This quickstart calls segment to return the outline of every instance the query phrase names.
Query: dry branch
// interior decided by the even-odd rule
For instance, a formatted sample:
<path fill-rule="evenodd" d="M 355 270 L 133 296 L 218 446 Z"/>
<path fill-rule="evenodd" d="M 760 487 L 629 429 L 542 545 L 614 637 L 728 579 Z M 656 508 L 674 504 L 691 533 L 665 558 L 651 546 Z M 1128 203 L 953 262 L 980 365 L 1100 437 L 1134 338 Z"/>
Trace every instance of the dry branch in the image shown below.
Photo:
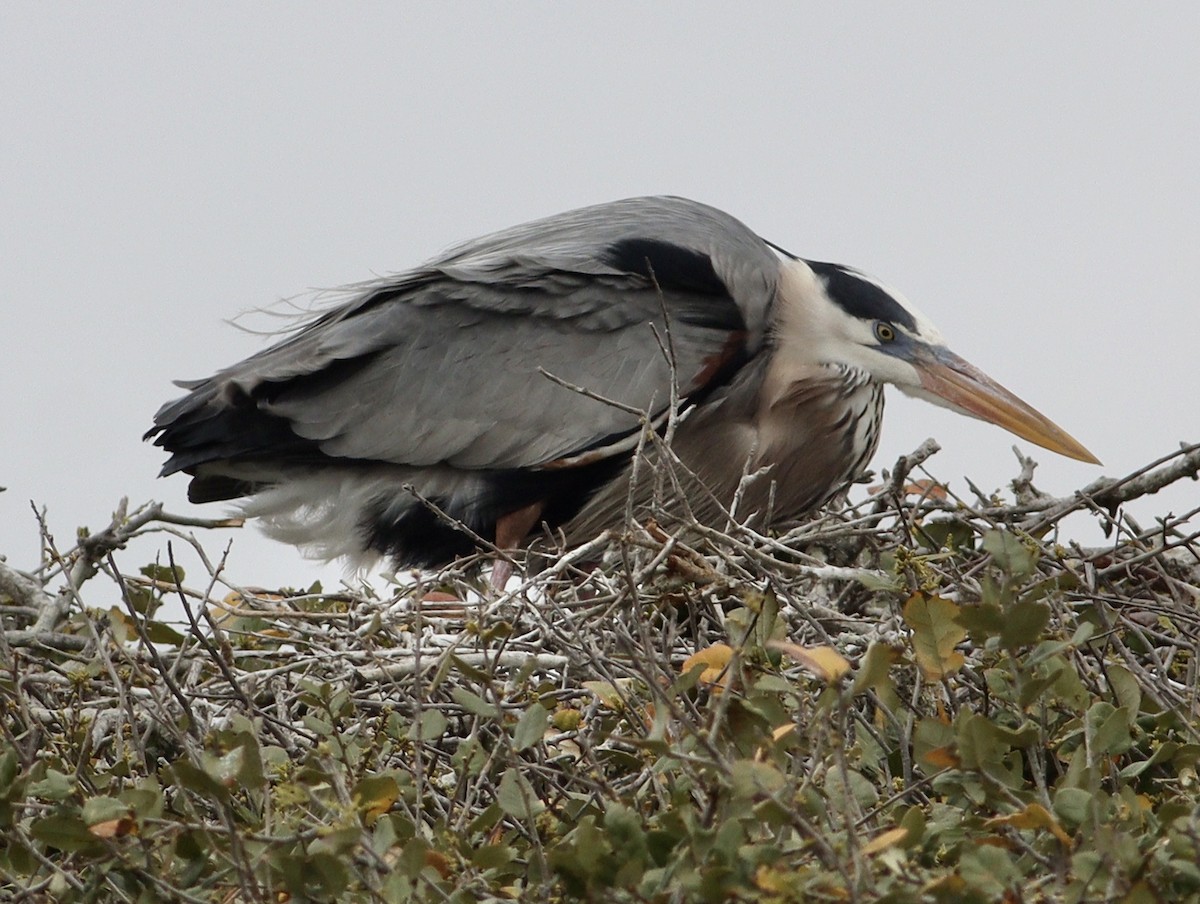
<path fill-rule="evenodd" d="M 107 528 L 59 552 L 45 530 L 47 560 L 27 572 L 0 561 L 0 701 L 4 738 L 15 768 L 44 790 L 46 762 L 108 784 L 79 791 L 80 799 L 113 796 L 161 781 L 171 805 L 138 823 L 146 851 L 160 830 L 208 839 L 217 870 L 203 893 L 142 865 L 136 881 L 181 900 L 278 900 L 281 865 L 268 869 L 248 851 L 312 851 L 344 832 L 365 900 L 378 900 L 398 857 L 379 855 L 360 795 L 394 775 L 407 784 L 378 805 L 423 839 L 444 840 L 425 849 L 454 862 L 447 874 L 495 897 L 486 868 L 444 839 L 472 837 L 468 849 L 517 848 L 542 877 L 562 876 L 561 846 L 571 831 L 568 814 L 592 813 L 598 827 L 632 814 L 682 813 L 715 834 L 729 793 L 751 787 L 738 812 L 772 814 L 771 839 L 794 839 L 793 856 L 811 856 L 830 882 L 873 898 L 865 834 L 889 831 L 906 806 L 928 810 L 962 769 L 950 744 L 934 769 L 919 749 L 922 722 L 954 727 L 975 712 L 994 720 L 1004 675 L 1043 655 L 1071 669 L 1074 692 L 1102 702 L 1077 717 L 1091 744 L 1122 706 L 1145 707 L 1136 726 L 1179 716 L 1168 750 L 1200 744 L 1200 557 L 1194 511 L 1143 530 L 1114 507 L 1200 473 L 1200 446 L 1190 445 L 1118 480 L 1100 479 L 1069 498 L 1048 498 L 1034 487 L 1034 462 L 1020 458 L 1012 502 L 975 505 L 922 490 L 935 443 L 929 441 L 896 463 L 879 494 L 780 532 L 697 525 L 685 508 L 663 505 L 577 549 L 550 559 L 505 593 L 490 592 L 471 559 L 375 598 L 358 593 L 257 594 L 228 586 L 190 529 L 229 525 L 171 515 L 154 503 L 129 513 L 123 501 Z M 997 605 L 1046 622 L 1009 660 L 996 658 L 997 642 L 954 644 L 960 671 L 936 681 L 923 674 L 905 606 L 922 595 L 983 612 Z M 989 807 L 1038 805 L 1054 814 L 1053 782 L 1072 735 L 1031 740 L 1016 759 L 1036 765 L 1028 794 L 980 777 Z M 173 567 L 130 576 L 123 545 L 151 531 L 193 544 L 207 572 L 183 585 Z M 84 887 L 69 858 L 26 831 L 63 805 L 42 800 L 14 817 L 38 876 Z M 1038 541 L 1068 513 L 1082 510 L 1117 529 L 1101 550 Z M 830 647 L 857 669 L 841 686 L 814 687 L 811 675 L 776 651 Z M 840 782 L 867 780 L 862 751 L 887 748 L 873 803 L 829 791 Z M 1044 844 L 1013 831 L 1007 845 L 1043 870 L 1063 868 Z M 99 573 L 120 587 L 123 613 L 90 601 Z M 751 743 L 736 734 L 764 712 L 784 715 Z M 267 821 L 247 830 L 239 820 L 296 806 L 287 827 Z M 216 782 L 252 746 L 270 761 Z M 1139 763 L 1087 752 L 1098 777 Z M 698 650 L 717 657 L 722 666 L 706 676 L 684 668 Z M 852 689 L 881 649 L 890 657 L 870 684 Z M 1051 708 L 1019 710 L 1030 725 L 1050 725 Z M 182 622 L 162 618 L 169 607 L 187 614 Z"/>

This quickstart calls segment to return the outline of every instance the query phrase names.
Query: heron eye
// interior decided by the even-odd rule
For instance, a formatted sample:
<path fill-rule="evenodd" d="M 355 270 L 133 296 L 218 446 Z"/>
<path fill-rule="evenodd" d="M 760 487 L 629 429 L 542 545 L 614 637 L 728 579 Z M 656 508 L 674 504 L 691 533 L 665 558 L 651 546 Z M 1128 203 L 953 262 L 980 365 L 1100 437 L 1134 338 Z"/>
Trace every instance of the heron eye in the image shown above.
<path fill-rule="evenodd" d="M 890 343 L 896 338 L 896 334 L 894 328 L 886 322 L 878 321 L 875 326 L 875 334 L 878 340 L 882 343 Z"/>

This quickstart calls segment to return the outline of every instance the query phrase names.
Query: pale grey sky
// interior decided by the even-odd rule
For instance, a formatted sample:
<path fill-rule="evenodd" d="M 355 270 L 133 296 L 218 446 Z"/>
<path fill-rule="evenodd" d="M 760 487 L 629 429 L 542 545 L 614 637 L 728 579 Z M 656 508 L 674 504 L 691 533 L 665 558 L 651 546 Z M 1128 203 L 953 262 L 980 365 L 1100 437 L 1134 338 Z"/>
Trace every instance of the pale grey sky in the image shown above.
<path fill-rule="evenodd" d="M 466 237 L 571 207 L 640 193 L 681 193 L 726 209 L 772 240 L 804 256 L 856 265 L 901 290 L 942 328 L 953 348 L 1052 417 L 1105 460 L 1102 470 L 1036 451 L 1042 488 L 1064 494 L 1104 473 L 1117 476 L 1200 435 L 1196 388 L 1200 231 L 1200 4 L 511 4 L 111 3 L 69 6 L 5 1 L 0 7 L 0 482 L 0 552 L 19 568 L 36 563 L 38 544 L 28 500 L 44 505 L 63 544 L 79 524 L 101 527 L 119 498 L 165 500 L 173 511 L 218 515 L 221 507 L 189 507 L 183 477 L 156 481 L 161 454 L 139 439 L 176 378 L 205 376 L 262 345 L 222 320 L 300 292 L 403 269 Z M 961 492 L 965 474 L 987 489 L 1003 487 L 1017 471 L 1007 433 L 891 393 L 878 468 L 933 434 L 945 446 L 930 468 Z M 266 586 L 340 575 L 248 530 L 233 533 L 232 577 Z M 1144 517 L 1197 504 L 1193 483 L 1133 510 Z"/>

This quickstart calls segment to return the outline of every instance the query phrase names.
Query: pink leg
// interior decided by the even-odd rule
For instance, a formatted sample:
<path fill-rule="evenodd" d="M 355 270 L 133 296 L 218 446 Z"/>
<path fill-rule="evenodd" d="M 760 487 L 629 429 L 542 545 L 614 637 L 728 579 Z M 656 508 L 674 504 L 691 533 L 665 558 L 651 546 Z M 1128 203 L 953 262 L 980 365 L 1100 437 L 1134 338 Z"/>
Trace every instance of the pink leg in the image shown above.
<path fill-rule="evenodd" d="M 507 551 L 517 549 L 539 520 L 545 503 L 536 502 L 530 505 L 504 515 L 497 520 L 495 543 L 500 550 Z M 490 582 L 493 592 L 500 593 L 512 574 L 513 565 L 505 559 L 497 559 L 493 565 Z"/>

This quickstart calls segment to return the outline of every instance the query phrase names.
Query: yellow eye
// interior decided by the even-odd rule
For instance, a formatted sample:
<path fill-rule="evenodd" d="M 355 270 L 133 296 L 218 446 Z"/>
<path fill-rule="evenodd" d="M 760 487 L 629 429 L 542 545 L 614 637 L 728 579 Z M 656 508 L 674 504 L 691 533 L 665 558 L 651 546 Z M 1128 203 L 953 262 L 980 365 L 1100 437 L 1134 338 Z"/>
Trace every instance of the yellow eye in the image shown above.
<path fill-rule="evenodd" d="M 878 340 L 882 343 L 890 343 L 897 337 L 894 329 L 890 324 L 880 321 L 875 324 L 875 334 Z"/>

